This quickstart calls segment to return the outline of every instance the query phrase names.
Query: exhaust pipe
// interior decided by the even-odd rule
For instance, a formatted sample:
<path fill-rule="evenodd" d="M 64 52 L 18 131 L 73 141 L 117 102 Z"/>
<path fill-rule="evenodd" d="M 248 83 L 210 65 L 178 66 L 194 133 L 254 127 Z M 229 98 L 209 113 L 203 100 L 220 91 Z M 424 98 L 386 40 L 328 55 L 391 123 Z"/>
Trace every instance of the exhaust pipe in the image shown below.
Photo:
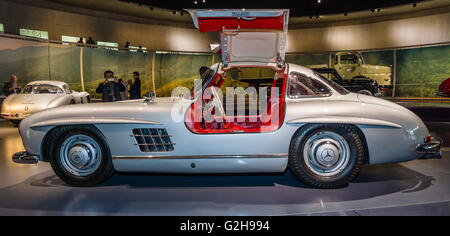
<path fill-rule="evenodd" d="M 37 156 L 28 154 L 28 152 L 24 151 L 25 152 L 20 152 L 16 153 L 12 156 L 12 160 L 16 163 L 21 164 L 37 164 L 39 160 L 39 157 Z"/>

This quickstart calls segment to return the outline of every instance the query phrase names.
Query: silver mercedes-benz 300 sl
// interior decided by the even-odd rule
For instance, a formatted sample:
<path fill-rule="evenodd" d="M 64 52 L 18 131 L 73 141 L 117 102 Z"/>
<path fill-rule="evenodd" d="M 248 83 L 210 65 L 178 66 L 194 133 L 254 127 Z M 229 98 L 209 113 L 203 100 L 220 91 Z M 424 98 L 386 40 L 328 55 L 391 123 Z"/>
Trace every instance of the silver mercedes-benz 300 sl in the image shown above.
<path fill-rule="evenodd" d="M 20 93 L 10 95 L 4 99 L 1 108 L 1 116 L 11 121 L 12 123 L 17 124 L 22 120 L 28 116 L 39 111 L 64 105 L 72 104 L 87 103 L 90 101 L 89 93 L 85 92 L 78 92 L 71 90 L 68 84 L 58 81 L 34 81 L 26 85 Z"/>
<path fill-rule="evenodd" d="M 222 62 L 214 65 L 205 71 L 194 89 L 177 88 L 172 97 L 162 98 L 148 97 L 144 100 L 97 104 L 74 105 L 69 109 L 61 107 L 34 114 L 23 120 L 19 128 L 26 151 L 14 154 L 13 161 L 20 163 L 50 162 L 55 173 L 65 182 L 74 186 L 93 186 L 101 183 L 117 172 L 184 173 L 188 174 L 257 173 L 282 173 L 289 168 L 300 181 L 317 188 L 336 188 L 345 186 L 357 176 L 363 166 L 407 161 L 419 158 L 439 158 L 442 141 L 431 137 L 427 128 L 419 117 L 401 106 L 382 99 L 349 92 L 333 82 L 310 69 L 284 62 L 288 15 L 288 10 L 191 10 L 195 25 L 201 32 L 222 31 Z"/>

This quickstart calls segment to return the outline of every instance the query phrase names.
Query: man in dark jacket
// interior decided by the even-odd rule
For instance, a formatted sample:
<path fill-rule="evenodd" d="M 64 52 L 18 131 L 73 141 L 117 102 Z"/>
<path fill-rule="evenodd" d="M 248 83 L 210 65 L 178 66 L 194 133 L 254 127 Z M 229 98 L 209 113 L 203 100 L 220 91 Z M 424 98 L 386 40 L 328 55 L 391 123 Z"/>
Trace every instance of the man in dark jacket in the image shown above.
<path fill-rule="evenodd" d="M 6 82 L 4 85 L 3 90 L 3 94 L 4 96 L 8 96 L 8 95 L 16 93 L 20 93 L 21 89 L 21 87 L 19 83 L 18 85 L 18 80 L 16 75 L 12 75 L 10 78 L 10 82 Z"/>
<path fill-rule="evenodd" d="M 97 89 L 96 90 L 97 93 L 102 94 L 102 102 L 110 102 L 121 101 L 121 97 L 120 92 L 126 91 L 126 89 L 119 81 L 117 77 L 114 77 L 114 73 L 111 71 L 106 71 L 104 74 L 105 81 L 104 82 L 99 84 Z"/>
<path fill-rule="evenodd" d="M 139 77 L 140 76 L 139 72 L 134 72 L 133 75 L 134 79 L 134 83 L 131 84 L 131 80 L 130 83 L 130 99 L 140 99 L 141 97 L 141 81 Z"/>

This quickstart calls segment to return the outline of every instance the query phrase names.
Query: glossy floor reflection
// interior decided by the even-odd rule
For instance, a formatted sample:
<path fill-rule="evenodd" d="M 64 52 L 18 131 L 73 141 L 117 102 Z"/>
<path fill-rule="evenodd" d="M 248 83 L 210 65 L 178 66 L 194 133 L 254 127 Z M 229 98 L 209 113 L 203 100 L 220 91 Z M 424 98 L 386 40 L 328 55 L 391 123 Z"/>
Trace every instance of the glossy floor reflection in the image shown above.
<path fill-rule="evenodd" d="M 401 164 L 387 165 L 364 168 L 360 176 L 348 188 L 333 190 L 323 190 L 311 189 L 295 179 L 289 171 L 281 175 L 201 176 L 162 175 L 117 174 L 110 180 L 101 186 L 93 188 L 75 188 L 67 186 L 56 177 L 47 162 L 36 165 L 19 165 L 12 162 L 10 158 L 14 152 L 24 150 L 17 130 L 4 120 L 0 120 L 0 215 L 450 215 L 450 148 L 445 148 L 443 160 L 418 160 Z M 430 123 L 430 130 L 437 135 L 444 136 L 449 135 L 450 123 Z"/>

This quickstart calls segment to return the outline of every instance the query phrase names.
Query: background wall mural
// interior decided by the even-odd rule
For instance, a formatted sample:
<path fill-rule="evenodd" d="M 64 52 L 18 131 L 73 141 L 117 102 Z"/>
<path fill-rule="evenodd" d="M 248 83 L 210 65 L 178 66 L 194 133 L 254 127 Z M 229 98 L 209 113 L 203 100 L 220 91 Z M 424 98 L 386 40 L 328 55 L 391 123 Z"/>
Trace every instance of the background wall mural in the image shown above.
<path fill-rule="evenodd" d="M 203 53 L 170 53 L 166 52 L 146 53 L 140 53 L 125 51 L 117 51 L 98 48 L 67 46 L 57 44 L 36 42 L 27 40 L 0 37 L 0 92 L 4 82 L 8 81 L 10 75 L 16 74 L 21 84 L 37 80 L 57 80 L 67 82 L 74 90 L 81 91 L 84 83 L 84 89 L 94 97 L 101 97 L 95 93 L 96 86 L 103 81 L 103 71 L 112 70 L 121 79 L 125 81 L 132 79 L 132 72 L 137 71 L 141 74 L 143 94 L 154 89 L 158 96 L 170 96 L 173 88 L 180 86 L 192 87 L 195 79 L 199 78 L 199 67 L 208 66 L 221 60 L 220 55 Z M 392 72 L 391 80 L 396 73 L 395 90 L 388 92 L 384 96 L 409 97 L 434 97 L 440 83 L 450 76 L 450 45 L 419 48 L 362 52 L 361 54 L 365 64 L 389 67 Z M 334 66 L 334 59 L 338 52 L 311 54 L 290 54 L 286 56 L 287 62 L 307 66 Z M 396 70 L 393 69 L 396 63 Z"/>

